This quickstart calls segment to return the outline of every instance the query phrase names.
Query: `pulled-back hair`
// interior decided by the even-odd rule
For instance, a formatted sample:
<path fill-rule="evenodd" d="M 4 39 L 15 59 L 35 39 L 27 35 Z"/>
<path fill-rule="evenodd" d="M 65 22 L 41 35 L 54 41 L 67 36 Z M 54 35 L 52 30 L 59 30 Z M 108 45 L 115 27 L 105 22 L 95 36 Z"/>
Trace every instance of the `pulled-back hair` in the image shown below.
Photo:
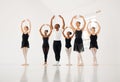
<path fill-rule="evenodd" d="M 69 31 L 67 32 L 71 35 L 73 33 Z"/>
<path fill-rule="evenodd" d="M 27 26 L 24 27 L 28 29 L 26 30 L 29 30 L 29 27 Z"/>
<path fill-rule="evenodd" d="M 81 22 L 77 21 L 77 23 L 81 24 Z"/>
<path fill-rule="evenodd" d="M 45 32 L 48 32 L 48 30 L 45 30 Z"/>
<path fill-rule="evenodd" d="M 91 28 L 95 30 L 95 27 L 93 27 Z"/>
<path fill-rule="evenodd" d="M 60 27 L 60 25 L 59 24 L 55 24 L 55 26 Z"/>

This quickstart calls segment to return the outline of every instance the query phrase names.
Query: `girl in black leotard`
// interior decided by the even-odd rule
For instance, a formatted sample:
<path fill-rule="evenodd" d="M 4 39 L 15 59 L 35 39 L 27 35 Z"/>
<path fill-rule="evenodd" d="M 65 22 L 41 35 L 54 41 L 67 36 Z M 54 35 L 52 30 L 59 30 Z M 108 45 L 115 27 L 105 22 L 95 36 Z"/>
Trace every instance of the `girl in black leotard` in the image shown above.
<path fill-rule="evenodd" d="M 22 64 L 24 66 L 28 65 L 28 63 L 27 63 L 27 52 L 28 52 L 28 48 L 29 48 L 29 41 L 28 42 L 29 35 L 31 30 L 31 23 L 29 19 L 26 20 L 29 22 L 29 27 L 28 26 L 25 26 L 23 27 L 23 24 L 25 22 L 25 20 L 22 21 L 21 23 L 21 31 L 22 31 L 22 44 L 21 44 L 21 47 L 23 51 L 23 55 L 24 55 L 25 63 L 24 64 Z M 29 28 L 30 27 L 30 28 Z"/>
<path fill-rule="evenodd" d="M 43 43 L 42 47 L 44 54 L 44 65 L 48 64 L 47 63 L 47 57 L 49 49 L 49 44 L 48 39 L 49 41 L 49 36 L 51 35 L 52 31 L 52 29 L 50 29 L 50 33 L 48 35 L 48 30 L 44 30 L 44 34 L 42 33 L 42 29 L 44 25 L 45 27 L 45 24 L 43 24 L 40 29 L 40 31 L 39 29 L 41 36 L 42 34 L 43 39 Z M 46 24 L 46 25 L 50 27 L 50 25 Z"/>
<path fill-rule="evenodd" d="M 66 52 L 68 56 L 68 64 L 66 65 L 72 65 L 71 62 L 70 55 L 71 57 L 71 48 L 72 50 L 71 45 L 71 39 L 73 38 L 74 34 L 72 36 L 72 32 L 68 31 L 65 36 L 65 31 L 68 27 L 63 30 L 63 35 L 65 39 L 65 42 Z"/>
<path fill-rule="evenodd" d="M 78 18 L 76 17 L 78 16 L 74 16 L 71 21 L 71 23 L 70 23 L 72 28 L 73 28 L 75 32 L 75 36 L 74 47 L 74 51 L 78 52 L 78 66 L 84 65 L 83 64 L 83 60 L 82 59 L 81 52 L 85 51 L 84 50 L 83 42 L 82 37 L 82 33 L 86 25 L 86 22 L 84 17 L 82 16 L 79 17 L 82 18 L 82 19 L 84 23 L 82 28 L 80 28 L 81 23 L 78 21 L 76 23 L 76 29 L 73 25 L 73 20 Z"/>
<path fill-rule="evenodd" d="M 90 36 L 90 48 L 92 52 L 93 56 L 93 65 L 97 65 L 97 61 L 96 54 L 98 47 L 97 40 L 97 36 L 100 31 L 100 26 L 98 22 L 94 22 L 98 25 L 98 30 L 99 31 L 95 32 L 95 27 L 92 27 L 90 31 L 89 28 L 88 28 L 90 23 L 93 23 L 90 21 L 87 26 L 87 30 Z"/>

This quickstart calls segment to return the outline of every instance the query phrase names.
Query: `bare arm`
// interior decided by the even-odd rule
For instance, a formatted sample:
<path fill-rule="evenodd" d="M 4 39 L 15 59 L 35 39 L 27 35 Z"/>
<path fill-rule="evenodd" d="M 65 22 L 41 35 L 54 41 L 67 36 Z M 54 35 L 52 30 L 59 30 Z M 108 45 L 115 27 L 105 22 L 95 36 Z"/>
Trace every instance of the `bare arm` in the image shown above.
<path fill-rule="evenodd" d="M 65 23 L 64 19 L 60 14 L 59 16 L 62 20 L 63 25 L 62 28 L 63 30 L 65 27 Z"/>
<path fill-rule="evenodd" d="M 49 32 L 48 37 L 52 34 L 52 29 L 50 28 L 50 34 Z M 47 24 L 46 25 L 50 27 L 50 26 L 51 25 Z"/>
<path fill-rule="evenodd" d="M 66 28 L 64 28 L 62 33 L 65 39 L 66 38 L 67 38 L 65 34 L 64 33 Z"/>
<path fill-rule="evenodd" d="M 71 21 L 70 24 L 73 30 L 75 31 L 76 30 L 73 24 L 73 20 L 76 19 L 77 16 L 74 16 Z"/>
<path fill-rule="evenodd" d="M 85 28 L 86 26 L 86 21 L 84 17 L 85 16 L 80 16 L 81 19 L 82 17 L 84 24 L 82 28 L 82 32 Z"/>
<path fill-rule="evenodd" d="M 54 15 L 51 19 L 50 24 L 50 28 L 53 29 L 53 20 L 55 17 Z"/>
<path fill-rule="evenodd" d="M 73 37 L 75 33 L 74 29 L 73 31 L 73 35 L 69 38 L 73 38 Z"/>
<path fill-rule="evenodd" d="M 44 26 L 46 25 L 44 24 L 40 27 L 39 31 L 43 38 L 44 36 L 44 34 L 42 32 L 43 25 Z"/>
<path fill-rule="evenodd" d="M 27 20 L 29 23 L 29 29 L 28 33 L 32 32 L 31 31 L 31 22 L 28 18 Z"/>
<path fill-rule="evenodd" d="M 92 21 L 88 22 L 87 27 L 87 31 L 90 36 L 91 34 L 91 33 L 89 29 L 89 26 L 91 22 Z"/>
<path fill-rule="evenodd" d="M 21 23 L 21 32 L 23 33 L 24 32 L 23 29 L 23 24 L 25 21 L 24 19 Z"/>
<path fill-rule="evenodd" d="M 98 22 L 94 22 L 97 23 L 98 27 L 98 32 L 97 30 L 96 34 L 99 34 L 101 27 L 99 23 Z"/>
<path fill-rule="evenodd" d="M 73 33 L 73 35 L 69 38 L 73 38 L 73 37 L 75 33 Z"/>

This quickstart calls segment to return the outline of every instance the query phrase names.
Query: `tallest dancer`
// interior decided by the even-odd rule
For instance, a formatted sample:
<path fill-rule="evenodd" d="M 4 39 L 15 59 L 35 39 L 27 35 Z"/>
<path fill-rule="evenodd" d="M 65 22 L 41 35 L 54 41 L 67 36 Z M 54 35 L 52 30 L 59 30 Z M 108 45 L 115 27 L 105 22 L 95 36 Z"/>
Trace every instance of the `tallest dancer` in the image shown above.
<path fill-rule="evenodd" d="M 81 51 L 82 53 L 84 51 L 84 47 L 83 43 L 82 34 L 85 28 L 86 24 L 86 22 L 84 16 L 80 16 L 79 18 L 82 19 L 84 24 L 82 25 L 84 26 L 81 26 L 81 22 L 77 21 L 76 24 L 76 28 L 74 27 L 73 22 L 74 19 L 78 19 L 77 15 L 76 17 L 75 15 L 72 19 L 70 24 L 73 29 L 75 33 L 74 47 L 74 52 L 75 50 L 78 54 L 78 66 L 82 66 L 83 64 L 83 60 L 81 55 Z"/>
<path fill-rule="evenodd" d="M 59 65 L 60 60 L 61 46 L 62 46 L 61 41 L 62 31 L 65 27 L 65 24 L 64 19 L 60 14 L 59 17 L 62 21 L 62 29 L 60 25 L 61 24 L 55 24 L 53 27 L 53 21 L 55 17 L 55 16 L 52 17 L 50 23 L 50 25 L 54 32 L 54 36 L 53 34 L 54 37 L 53 48 L 55 54 L 56 64 L 53 65 L 55 66 L 59 66 L 60 64 Z"/>

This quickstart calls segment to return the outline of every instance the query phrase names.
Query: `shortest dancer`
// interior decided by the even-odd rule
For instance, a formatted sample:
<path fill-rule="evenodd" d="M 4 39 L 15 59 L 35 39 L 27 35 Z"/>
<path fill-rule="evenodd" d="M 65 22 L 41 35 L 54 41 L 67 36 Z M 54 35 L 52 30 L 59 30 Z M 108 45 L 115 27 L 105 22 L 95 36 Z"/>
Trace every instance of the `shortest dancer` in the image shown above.
<path fill-rule="evenodd" d="M 50 26 L 49 24 L 43 24 L 40 28 L 40 30 L 39 31 L 43 38 L 43 43 L 42 47 L 44 55 L 44 65 L 47 65 L 47 57 L 49 49 L 49 44 L 48 39 L 49 41 L 49 36 L 51 35 L 52 31 L 51 27 L 50 29 L 50 33 L 48 35 L 48 30 L 44 30 L 44 33 L 42 33 L 42 29 L 45 25 L 50 27 Z"/>
<path fill-rule="evenodd" d="M 71 46 L 72 48 L 71 43 L 71 39 L 72 39 L 74 35 L 74 31 L 73 33 L 73 35 L 71 31 L 67 31 L 65 35 L 65 31 L 68 27 L 64 29 L 63 32 L 62 32 L 65 39 L 65 44 L 66 50 L 65 48 L 66 52 L 66 53 L 68 57 L 68 64 L 66 65 L 71 66 L 72 65 L 71 62 L 71 48 L 72 50 Z"/>
<path fill-rule="evenodd" d="M 96 54 L 98 47 L 97 41 L 97 37 L 100 31 L 100 27 L 101 28 L 98 22 L 94 22 L 98 25 L 98 30 L 99 31 L 95 32 L 96 28 L 95 27 L 91 27 L 91 30 L 89 30 L 89 24 L 93 23 L 91 21 L 88 23 L 87 30 L 90 36 L 90 49 L 93 55 L 93 65 L 97 65 L 97 61 Z"/>

